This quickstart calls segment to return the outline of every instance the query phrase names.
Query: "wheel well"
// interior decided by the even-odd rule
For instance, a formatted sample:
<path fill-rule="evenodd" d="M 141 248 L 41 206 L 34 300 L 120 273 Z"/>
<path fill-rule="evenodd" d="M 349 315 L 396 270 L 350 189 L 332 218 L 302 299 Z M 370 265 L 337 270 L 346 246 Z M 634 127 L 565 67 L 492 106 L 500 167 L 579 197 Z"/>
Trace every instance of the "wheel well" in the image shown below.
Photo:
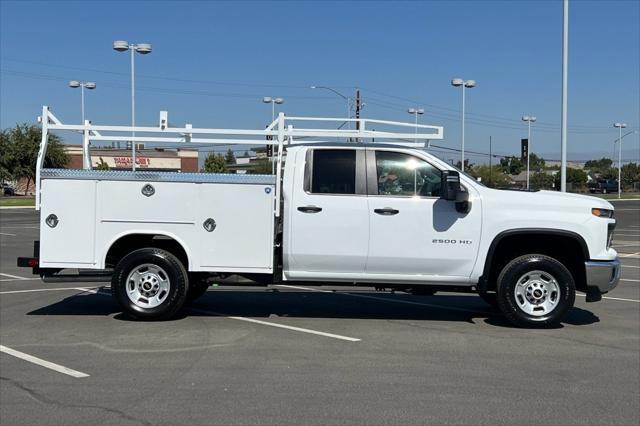
<path fill-rule="evenodd" d="M 112 244 L 107 253 L 105 260 L 105 268 L 113 268 L 124 256 L 133 251 L 139 249 L 149 247 L 159 248 L 168 251 L 178 258 L 187 270 L 189 265 L 187 253 L 181 244 L 173 238 L 159 234 L 129 234 L 118 239 Z"/>
<path fill-rule="evenodd" d="M 588 258 L 588 253 L 585 242 L 579 236 L 568 233 L 551 233 L 525 232 L 523 233 L 513 233 L 497 238 L 493 242 L 488 254 L 482 279 L 487 290 L 495 290 L 496 281 L 500 272 L 509 262 L 517 257 L 527 254 L 543 254 L 551 257 L 564 264 L 573 276 L 577 290 L 586 291 L 586 276 L 584 263 Z"/>

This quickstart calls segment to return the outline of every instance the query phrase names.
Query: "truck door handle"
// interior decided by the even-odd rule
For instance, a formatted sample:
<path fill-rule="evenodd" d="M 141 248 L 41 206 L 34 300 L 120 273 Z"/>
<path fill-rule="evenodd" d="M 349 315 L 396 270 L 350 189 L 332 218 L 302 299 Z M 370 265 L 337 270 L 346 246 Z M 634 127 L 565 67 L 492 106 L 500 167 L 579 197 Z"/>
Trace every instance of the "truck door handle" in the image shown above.
<path fill-rule="evenodd" d="M 378 209 L 374 209 L 374 211 L 376 214 L 389 216 L 398 214 L 399 212 L 400 211 L 389 207 L 384 207 L 386 208 Z"/>
<path fill-rule="evenodd" d="M 296 209 L 304 213 L 317 213 L 323 210 L 321 209 L 323 208 L 315 206 L 311 205 L 312 206 L 301 206 Z"/>

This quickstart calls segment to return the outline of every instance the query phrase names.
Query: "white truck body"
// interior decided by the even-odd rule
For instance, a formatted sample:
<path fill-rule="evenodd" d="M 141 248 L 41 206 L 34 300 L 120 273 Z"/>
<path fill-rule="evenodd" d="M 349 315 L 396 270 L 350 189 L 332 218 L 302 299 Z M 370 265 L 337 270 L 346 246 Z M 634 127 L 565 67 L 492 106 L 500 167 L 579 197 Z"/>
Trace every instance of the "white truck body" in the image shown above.
<path fill-rule="evenodd" d="M 71 268 L 102 271 L 116 267 L 120 259 L 134 249 L 157 246 L 146 236 L 168 242 L 188 273 L 263 276 L 267 282 L 292 281 L 321 284 L 325 282 L 413 288 L 424 286 L 500 293 L 496 287 L 499 273 L 512 266 L 510 262 L 534 253 L 547 272 L 536 271 L 525 296 L 531 298 L 528 309 L 539 309 L 545 296 L 536 296 L 537 288 L 559 292 L 557 274 L 571 274 L 575 287 L 594 301 L 616 286 L 621 272 L 616 251 L 609 246 L 615 222 L 612 204 L 594 197 L 546 191 L 506 191 L 487 188 L 424 150 L 413 140 L 442 138 L 442 127 L 420 126 L 431 133 L 396 133 L 364 129 L 368 122 L 356 119 L 359 130 L 297 129 L 286 125 L 284 113 L 264 131 L 170 128 L 161 120 L 159 128 L 135 128 L 136 132 L 180 134 L 177 139 L 156 135 L 136 137 L 136 141 L 257 144 L 255 137 L 272 136 L 277 147 L 277 175 L 240 175 L 91 170 L 87 160 L 85 170 L 52 170 L 42 168 L 48 128 L 83 131 L 87 156 L 90 140 L 126 140 L 126 136 L 102 136 L 101 131 L 126 132 L 134 128 L 113 126 L 63 125 L 44 107 L 43 112 L 43 142 L 37 167 L 37 206 L 41 211 L 38 269 L 43 276 Z M 349 143 L 309 141 L 296 144 L 294 138 L 350 138 Z M 232 139 L 197 139 L 194 134 L 233 135 Z M 376 121 L 377 125 L 415 126 L 411 124 Z M 334 121 L 338 119 L 288 118 L 292 120 Z M 563 271 L 547 262 L 559 262 Z M 373 138 L 387 143 L 364 141 Z M 449 181 L 455 189 L 450 194 Z"/>

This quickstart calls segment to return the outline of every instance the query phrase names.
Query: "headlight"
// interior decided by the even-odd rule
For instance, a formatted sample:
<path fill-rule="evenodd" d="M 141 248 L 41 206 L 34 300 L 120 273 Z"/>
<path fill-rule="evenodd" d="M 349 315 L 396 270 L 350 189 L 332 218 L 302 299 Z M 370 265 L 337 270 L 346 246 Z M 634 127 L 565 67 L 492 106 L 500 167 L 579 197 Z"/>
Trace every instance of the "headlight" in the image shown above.
<path fill-rule="evenodd" d="M 606 218 L 613 218 L 614 216 L 614 212 L 613 210 L 597 208 L 592 208 L 591 211 L 594 216 Z"/>

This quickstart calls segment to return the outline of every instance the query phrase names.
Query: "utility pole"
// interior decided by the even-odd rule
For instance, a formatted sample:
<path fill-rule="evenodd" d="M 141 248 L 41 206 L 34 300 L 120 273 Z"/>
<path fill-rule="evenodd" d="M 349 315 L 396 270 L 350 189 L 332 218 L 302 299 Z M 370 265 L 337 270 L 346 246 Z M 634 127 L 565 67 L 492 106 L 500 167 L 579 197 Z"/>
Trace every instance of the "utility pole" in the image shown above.
<path fill-rule="evenodd" d="M 567 164 L 567 96 L 568 74 L 568 31 L 569 20 L 568 22 L 569 7 L 568 0 L 563 0 L 563 18 L 562 55 L 562 80 L 561 103 L 561 177 L 560 188 L 561 192 L 566 192 Z"/>
<path fill-rule="evenodd" d="M 360 113 L 362 106 L 361 100 L 360 91 L 358 88 L 356 91 L 355 116 L 357 120 L 360 119 Z M 360 130 L 360 122 L 356 121 L 356 130 Z"/>
<path fill-rule="evenodd" d="M 492 136 L 490 136 L 489 139 L 489 177 L 490 185 L 493 185 L 492 180 Z"/>

